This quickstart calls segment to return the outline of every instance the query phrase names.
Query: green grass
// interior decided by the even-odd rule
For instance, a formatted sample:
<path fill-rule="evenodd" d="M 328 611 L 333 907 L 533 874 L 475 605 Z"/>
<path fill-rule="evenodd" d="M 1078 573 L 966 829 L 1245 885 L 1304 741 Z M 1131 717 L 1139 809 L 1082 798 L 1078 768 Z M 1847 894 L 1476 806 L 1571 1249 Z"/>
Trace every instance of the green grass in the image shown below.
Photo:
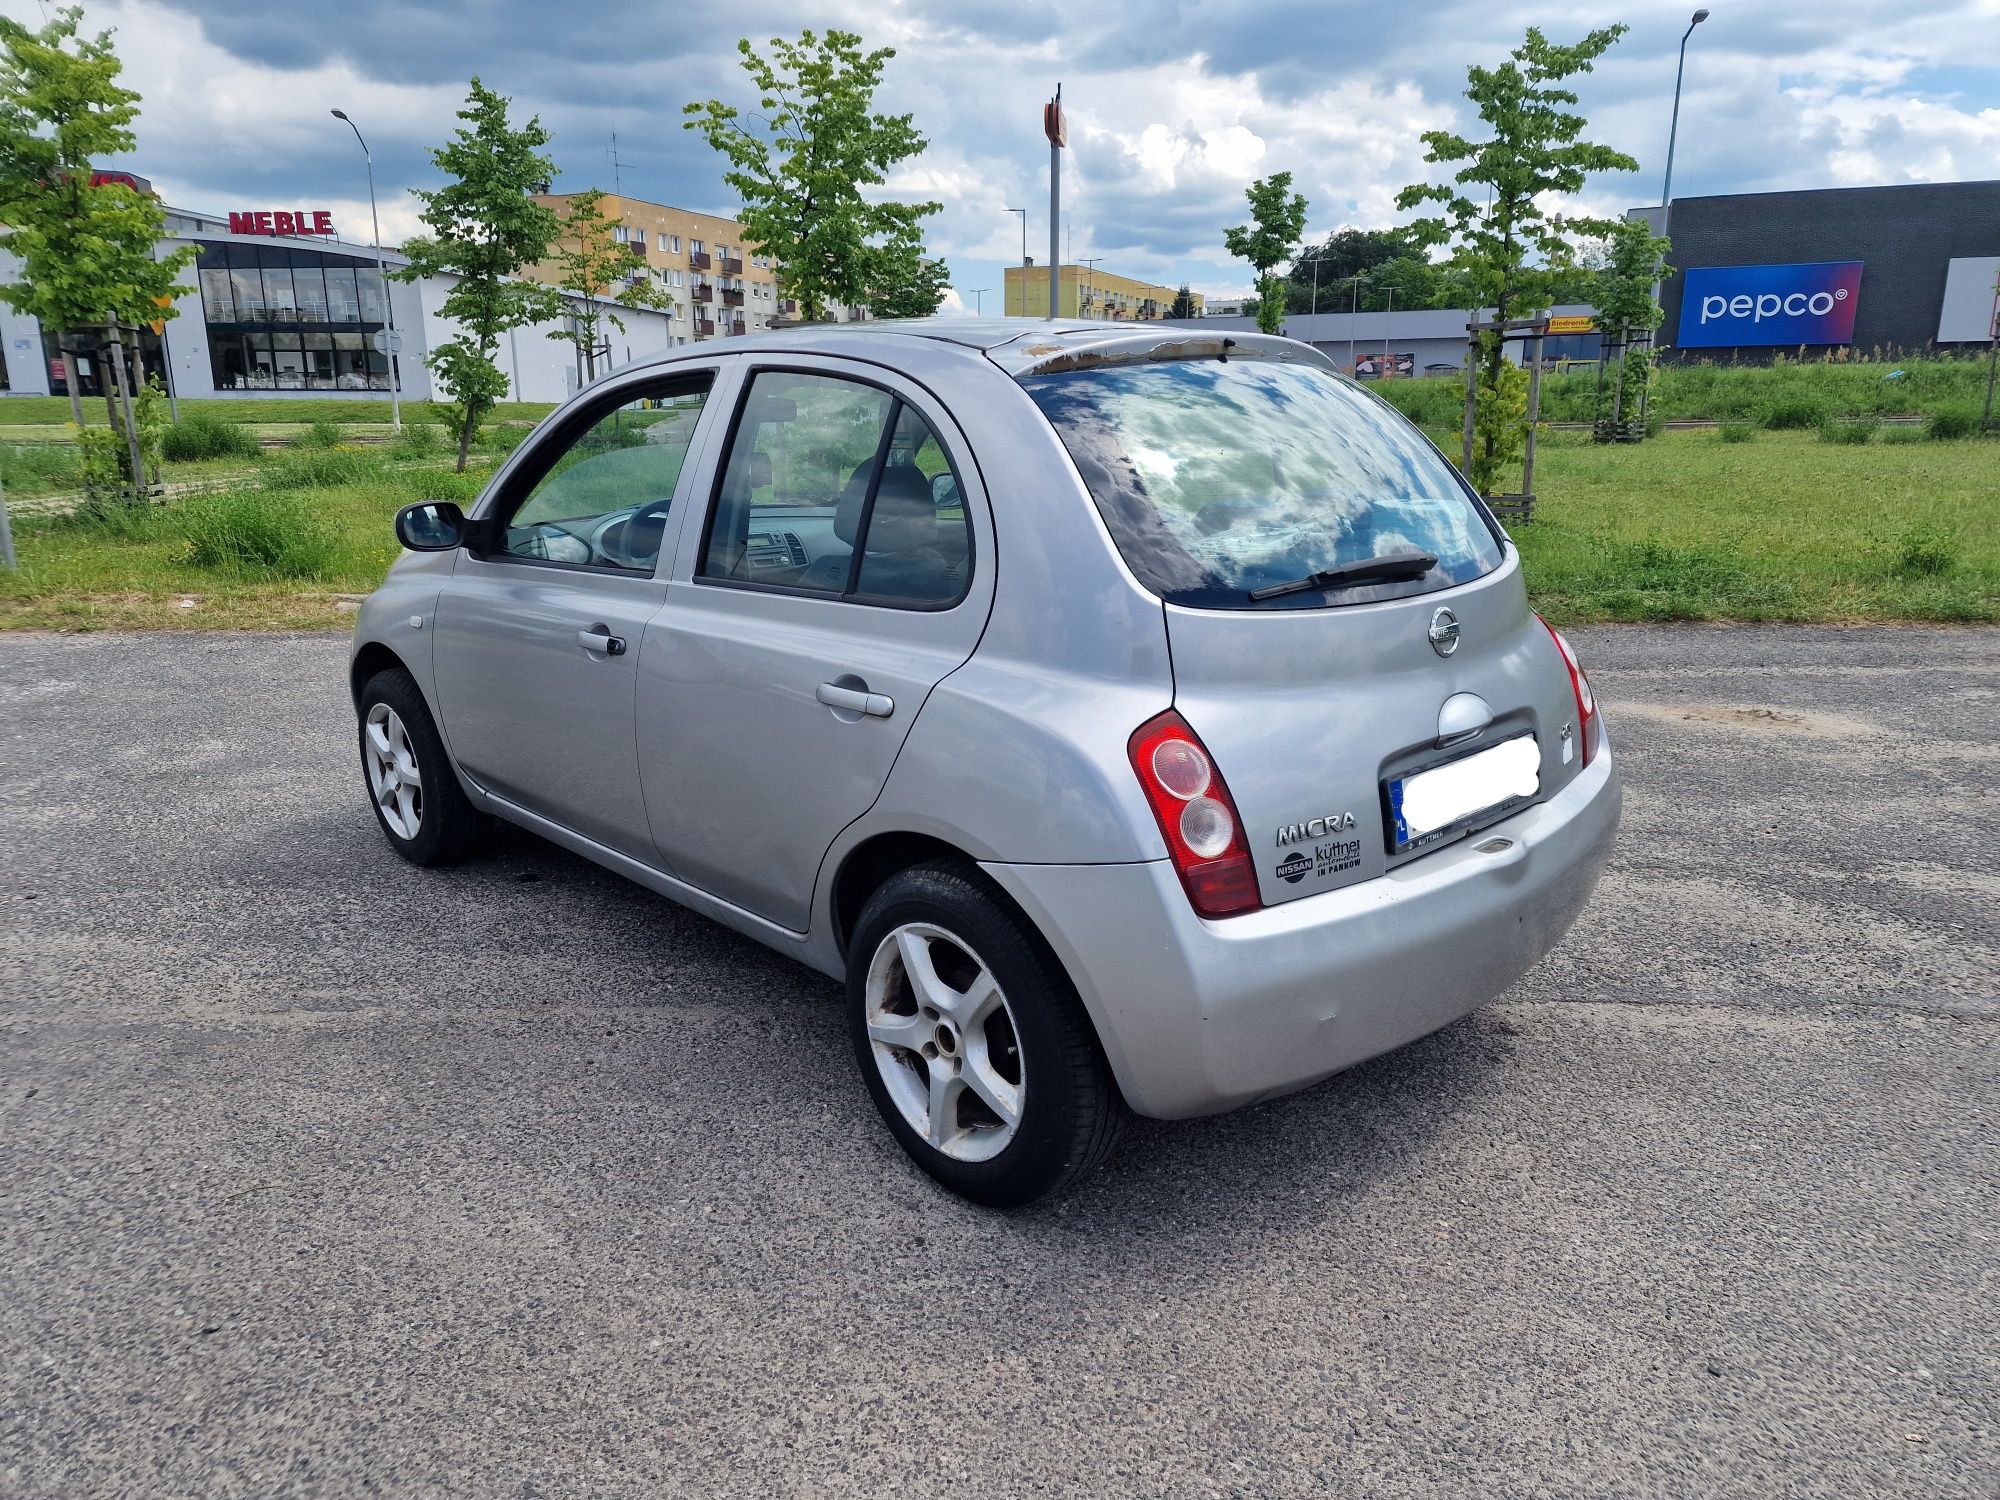
<path fill-rule="evenodd" d="M 1750 443 L 1726 443 L 1705 432 L 1675 432 L 1641 445 L 1549 444 L 1539 454 L 1537 519 L 1517 530 L 1531 592 L 1544 612 L 1559 620 L 2000 621 L 2000 507 L 1993 504 L 1993 473 L 2000 464 L 2000 444 L 1989 440 L 1859 445 L 1823 442 L 1810 432 L 1761 433 Z"/>
<path fill-rule="evenodd" d="M 1769 366 L 1730 366 L 1688 363 L 1662 365 L 1649 397 L 1649 414 L 1665 419 L 1750 422 L 1768 426 L 1814 427 L 1824 418 L 1927 414 L 1942 409 L 1978 408 L 1983 398 L 1986 363 L 1982 360 L 1927 359 L 1896 362 L 1783 362 Z M 1372 387 L 1423 426 L 1456 430 L 1462 418 L 1464 383 L 1462 375 L 1381 382 Z M 1553 422 L 1589 422 L 1592 418 L 1597 376 L 1594 369 L 1544 377 L 1541 418 Z M 1803 410 L 1800 419 L 1770 422 L 1771 413 Z"/>
<path fill-rule="evenodd" d="M 288 397 L 191 398 L 180 401 L 181 413 L 206 413 L 228 422 L 254 424 L 307 424 L 324 419 L 345 425 L 379 424 L 386 428 L 392 418 L 389 399 L 354 399 L 300 396 Z M 0 426 L 66 426 L 72 420 L 67 397 L 18 396 L 0 398 Z M 536 422 L 555 408 L 551 403 L 502 402 L 489 420 Z M 107 409 L 102 398 L 87 398 L 83 403 L 87 425 L 104 425 Z M 426 403 L 405 400 L 402 405 L 405 423 L 426 415 Z"/>
<path fill-rule="evenodd" d="M 1535 603 L 1559 623 L 1603 620 L 2000 621 L 2000 507 L 1992 502 L 2000 440 L 1925 440 L 1921 429 L 1902 426 L 1865 445 L 1822 441 L 1816 431 L 1752 431 L 1747 442 L 1704 431 L 1672 432 L 1640 445 L 1598 445 L 1582 432 L 1549 433 L 1539 449 L 1537 520 L 1516 530 Z M 483 453 L 468 476 L 453 475 L 446 452 L 416 462 L 385 449 L 333 448 L 277 452 L 249 472 L 222 462 L 169 469 L 168 479 L 228 472 L 229 491 L 94 518 L 21 516 L 16 523 L 20 573 L 0 575 L 0 628 L 341 628 L 335 594 L 367 592 L 398 553 L 389 522 L 400 505 L 433 497 L 471 503 L 495 460 Z"/>

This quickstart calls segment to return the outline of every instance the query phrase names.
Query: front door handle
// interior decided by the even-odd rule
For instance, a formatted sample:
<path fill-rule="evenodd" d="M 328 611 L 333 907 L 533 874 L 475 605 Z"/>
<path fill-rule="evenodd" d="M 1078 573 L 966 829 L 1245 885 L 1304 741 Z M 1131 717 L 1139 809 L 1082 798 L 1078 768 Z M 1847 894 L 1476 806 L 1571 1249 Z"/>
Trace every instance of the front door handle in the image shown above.
<path fill-rule="evenodd" d="M 880 718 L 890 717 L 894 710 L 894 700 L 886 695 L 845 687 L 832 683 L 822 683 L 815 693 L 819 702 L 833 708 Z"/>
<path fill-rule="evenodd" d="M 601 625 L 595 625 L 590 628 L 579 630 L 576 636 L 577 643 L 586 650 L 609 657 L 622 656 L 626 650 L 626 643 L 623 638 L 609 634 L 608 629 Z"/>

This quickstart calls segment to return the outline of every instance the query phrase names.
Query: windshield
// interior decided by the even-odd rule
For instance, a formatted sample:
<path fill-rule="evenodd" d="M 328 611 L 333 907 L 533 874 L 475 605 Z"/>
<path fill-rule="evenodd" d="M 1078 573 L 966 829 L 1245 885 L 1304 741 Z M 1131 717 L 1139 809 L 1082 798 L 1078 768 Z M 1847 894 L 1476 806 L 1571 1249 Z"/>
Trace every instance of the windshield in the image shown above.
<path fill-rule="evenodd" d="M 1314 608 L 1428 593 L 1481 577 L 1501 561 L 1502 545 L 1447 462 L 1401 414 L 1327 370 L 1306 364 L 1237 358 L 1112 365 L 1022 378 L 1021 383 L 1059 433 L 1127 562 L 1140 580 L 1170 603 L 1225 609 Z M 1433 553 L 1438 563 L 1420 577 L 1368 581 L 1251 601 L 1250 592 L 1390 554 Z"/>

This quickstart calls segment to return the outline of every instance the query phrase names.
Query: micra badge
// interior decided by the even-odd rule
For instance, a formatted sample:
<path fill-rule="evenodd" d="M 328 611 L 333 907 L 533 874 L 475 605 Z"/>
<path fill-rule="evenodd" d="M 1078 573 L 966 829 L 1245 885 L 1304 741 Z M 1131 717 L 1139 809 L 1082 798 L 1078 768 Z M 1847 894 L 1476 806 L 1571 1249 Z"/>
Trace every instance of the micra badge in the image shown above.
<path fill-rule="evenodd" d="M 1320 839 L 1338 831 L 1350 829 L 1354 826 L 1354 816 L 1350 811 L 1318 817 L 1305 822 L 1282 825 L 1277 830 L 1276 843 L 1278 847 Z"/>

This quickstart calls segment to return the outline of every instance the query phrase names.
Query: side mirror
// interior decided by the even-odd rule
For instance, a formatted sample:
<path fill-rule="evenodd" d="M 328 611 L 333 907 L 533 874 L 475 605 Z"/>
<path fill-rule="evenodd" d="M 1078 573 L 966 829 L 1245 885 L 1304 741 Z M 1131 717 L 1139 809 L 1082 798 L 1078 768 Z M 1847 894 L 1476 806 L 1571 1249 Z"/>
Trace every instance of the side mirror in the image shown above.
<path fill-rule="evenodd" d="M 931 493 L 934 505 L 940 508 L 948 507 L 959 503 L 960 497 L 955 478 L 950 472 L 944 472 L 933 477 L 930 482 Z"/>
<path fill-rule="evenodd" d="M 467 524 L 461 508 L 451 501 L 433 501 L 405 506 L 397 512 L 394 524 L 398 541 L 408 550 L 419 552 L 449 551 L 464 545 Z"/>

